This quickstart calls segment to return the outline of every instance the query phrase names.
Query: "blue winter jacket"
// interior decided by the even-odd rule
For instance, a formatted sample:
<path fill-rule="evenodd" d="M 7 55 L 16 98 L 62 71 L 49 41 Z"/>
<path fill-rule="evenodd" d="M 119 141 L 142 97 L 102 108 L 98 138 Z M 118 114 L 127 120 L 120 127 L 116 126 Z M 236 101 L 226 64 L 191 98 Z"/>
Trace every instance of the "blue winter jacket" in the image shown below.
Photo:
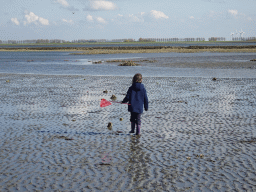
<path fill-rule="evenodd" d="M 128 111 L 130 112 L 143 113 L 143 106 L 144 104 L 144 108 L 147 112 L 148 108 L 148 99 L 145 87 L 144 86 L 142 83 L 133 83 L 131 87 L 130 86 L 127 92 L 126 96 L 123 100 L 122 103 L 127 103 L 127 102 L 131 105 L 128 105 Z"/>

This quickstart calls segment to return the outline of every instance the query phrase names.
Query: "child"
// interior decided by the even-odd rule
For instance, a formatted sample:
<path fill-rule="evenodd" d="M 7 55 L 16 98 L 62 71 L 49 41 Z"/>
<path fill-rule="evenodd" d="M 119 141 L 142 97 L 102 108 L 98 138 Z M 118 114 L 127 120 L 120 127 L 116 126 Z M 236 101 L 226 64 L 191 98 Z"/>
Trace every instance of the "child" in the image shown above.
<path fill-rule="evenodd" d="M 134 75 L 132 83 L 132 86 L 130 86 L 127 92 L 126 96 L 123 100 L 122 103 L 127 103 L 127 102 L 131 105 L 128 105 L 128 110 L 131 114 L 130 120 L 131 122 L 131 131 L 128 133 L 134 133 L 135 127 L 136 124 L 136 135 L 138 135 L 140 134 L 141 122 L 141 115 L 143 112 L 143 104 L 146 112 L 148 109 L 148 100 L 146 90 L 144 87 L 144 85 L 142 83 L 142 75 L 138 73 Z"/>

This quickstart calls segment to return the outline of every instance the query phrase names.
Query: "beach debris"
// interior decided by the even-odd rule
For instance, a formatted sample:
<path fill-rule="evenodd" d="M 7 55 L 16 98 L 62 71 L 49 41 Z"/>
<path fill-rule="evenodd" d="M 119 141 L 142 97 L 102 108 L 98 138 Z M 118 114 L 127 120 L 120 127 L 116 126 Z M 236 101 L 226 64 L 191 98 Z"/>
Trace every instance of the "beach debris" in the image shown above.
<path fill-rule="evenodd" d="M 7 83 L 11 82 L 9 81 L 11 80 L 6 80 Z"/>
<path fill-rule="evenodd" d="M 110 121 L 107 126 L 108 129 L 111 130 L 113 125 Z"/>
<path fill-rule="evenodd" d="M 116 133 L 124 133 L 121 131 L 116 131 Z"/>
<path fill-rule="evenodd" d="M 211 80 L 216 81 L 218 79 L 215 77 Z"/>
<path fill-rule="evenodd" d="M 72 119 L 73 122 L 77 120 L 76 119 Z"/>
<path fill-rule="evenodd" d="M 120 118 L 120 121 L 123 121 L 123 118 Z"/>
<path fill-rule="evenodd" d="M 84 80 L 86 80 L 85 78 Z"/>
<path fill-rule="evenodd" d="M 251 59 L 253 60 L 249 60 L 252 61 L 256 61 L 256 59 Z"/>
<path fill-rule="evenodd" d="M 115 100 L 118 98 L 114 95 L 112 95 L 110 99 Z"/>
<path fill-rule="evenodd" d="M 108 91 L 106 90 L 104 91 L 102 92 L 104 93 L 108 93 Z"/>
<path fill-rule="evenodd" d="M 65 136 L 55 136 L 55 138 L 69 140 L 75 140 L 73 138 L 69 138 Z"/>
<path fill-rule="evenodd" d="M 101 64 L 103 62 L 101 61 L 95 61 L 91 63 L 95 64 Z"/>
<path fill-rule="evenodd" d="M 75 140 L 72 138 L 65 138 L 65 140 Z"/>
<path fill-rule="evenodd" d="M 97 165 L 110 165 L 112 164 L 106 163 L 100 163 Z"/>
<path fill-rule="evenodd" d="M 201 153 L 199 157 L 202 158 L 205 156 L 202 154 Z"/>
<path fill-rule="evenodd" d="M 190 160 L 191 158 L 192 157 L 187 157 L 187 160 Z"/>
<path fill-rule="evenodd" d="M 63 126 L 68 126 L 68 124 L 64 123 L 63 122 Z"/>
<path fill-rule="evenodd" d="M 125 62 L 118 65 L 119 66 L 137 66 L 140 64 L 137 64 L 132 61 L 125 61 Z"/>

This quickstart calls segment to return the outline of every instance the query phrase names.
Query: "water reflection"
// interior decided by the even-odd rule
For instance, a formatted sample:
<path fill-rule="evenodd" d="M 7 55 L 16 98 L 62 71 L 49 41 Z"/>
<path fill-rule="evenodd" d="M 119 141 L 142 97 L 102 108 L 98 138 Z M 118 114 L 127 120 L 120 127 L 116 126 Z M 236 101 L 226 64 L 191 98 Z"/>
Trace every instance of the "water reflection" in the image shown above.
<path fill-rule="evenodd" d="M 142 180 L 143 181 L 144 181 L 150 177 L 149 173 L 150 169 L 149 161 L 148 161 L 146 152 L 139 136 L 131 136 L 130 139 L 130 149 L 128 152 L 128 167 L 127 171 L 129 174 L 130 178 L 130 182 L 134 184 L 132 185 L 138 186 Z M 136 188 L 137 190 L 140 188 Z"/>

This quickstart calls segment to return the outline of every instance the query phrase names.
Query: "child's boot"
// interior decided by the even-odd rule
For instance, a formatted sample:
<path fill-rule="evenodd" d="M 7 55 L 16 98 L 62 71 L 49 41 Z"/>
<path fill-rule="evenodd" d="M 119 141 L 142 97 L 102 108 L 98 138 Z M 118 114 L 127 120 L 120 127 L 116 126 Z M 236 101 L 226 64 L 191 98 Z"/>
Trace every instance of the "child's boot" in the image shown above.
<path fill-rule="evenodd" d="M 135 127 L 135 122 L 131 122 L 131 131 L 128 133 L 134 133 Z"/>
<path fill-rule="evenodd" d="M 136 124 L 136 135 L 140 135 L 140 131 L 141 125 L 140 124 Z"/>

